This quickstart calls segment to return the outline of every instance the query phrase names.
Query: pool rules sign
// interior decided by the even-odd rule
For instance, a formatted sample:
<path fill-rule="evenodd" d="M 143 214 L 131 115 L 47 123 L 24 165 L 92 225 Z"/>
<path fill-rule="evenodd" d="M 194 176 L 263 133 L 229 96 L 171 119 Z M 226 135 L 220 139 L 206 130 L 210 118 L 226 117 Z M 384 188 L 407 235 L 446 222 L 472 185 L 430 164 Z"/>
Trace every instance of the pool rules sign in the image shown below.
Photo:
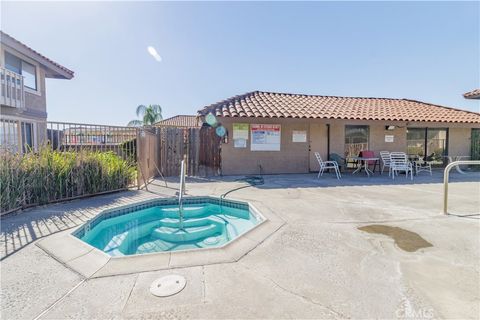
<path fill-rule="evenodd" d="M 251 124 L 251 151 L 280 151 L 281 135 L 281 126 L 274 124 Z"/>

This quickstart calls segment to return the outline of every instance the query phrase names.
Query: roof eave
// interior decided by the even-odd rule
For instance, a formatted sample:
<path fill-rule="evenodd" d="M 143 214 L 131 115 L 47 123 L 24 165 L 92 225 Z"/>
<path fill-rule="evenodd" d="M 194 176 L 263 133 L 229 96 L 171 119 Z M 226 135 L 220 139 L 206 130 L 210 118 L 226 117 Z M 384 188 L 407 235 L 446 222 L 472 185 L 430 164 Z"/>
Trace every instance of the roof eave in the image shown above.
<path fill-rule="evenodd" d="M 36 61 L 42 65 L 46 70 L 46 78 L 67 79 L 72 79 L 74 76 L 74 72 L 64 67 L 67 70 L 64 70 L 48 59 L 32 49 L 28 47 L 19 41 L 6 34 L 2 32 L 1 35 L 1 41 L 4 45 L 9 47 L 22 54 Z"/>

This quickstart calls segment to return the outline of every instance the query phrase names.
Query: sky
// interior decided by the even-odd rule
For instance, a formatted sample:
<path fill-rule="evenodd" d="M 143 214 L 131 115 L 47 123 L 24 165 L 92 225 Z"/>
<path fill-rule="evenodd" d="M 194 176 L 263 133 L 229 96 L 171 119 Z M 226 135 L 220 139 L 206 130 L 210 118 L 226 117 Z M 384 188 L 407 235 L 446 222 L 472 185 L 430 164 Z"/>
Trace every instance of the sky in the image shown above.
<path fill-rule="evenodd" d="M 135 111 L 137 104 L 158 104 L 162 106 L 164 119 L 179 114 L 194 114 L 202 107 L 233 96 L 255 90 L 322 95 L 409 98 L 479 112 L 480 101 L 467 100 L 461 95 L 480 86 L 480 2 L 202 2 L 1 2 L 1 30 L 75 72 L 73 80 L 47 79 L 47 119 L 55 121 L 124 125 L 136 118 Z M 159 54 L 154 58 L 147 49 L 150 45 Z"/>

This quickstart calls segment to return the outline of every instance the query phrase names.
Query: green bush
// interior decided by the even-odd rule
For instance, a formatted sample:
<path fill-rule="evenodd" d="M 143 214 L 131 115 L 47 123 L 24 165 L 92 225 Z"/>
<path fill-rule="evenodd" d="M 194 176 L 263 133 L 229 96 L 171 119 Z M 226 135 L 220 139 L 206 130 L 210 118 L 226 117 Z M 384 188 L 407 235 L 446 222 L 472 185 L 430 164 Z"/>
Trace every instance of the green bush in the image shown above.
<path fill-rule="evenodd" d="M 23 206 L 44 204 L 54 201 L 85 195 L 91 195 L 101 192 L 124 189 L 134 184 L 136 177 L 136 164 L 132 161 L 123 159 L 113 152 L 83 151 L 55 151 L 46 147 L 37 152 L 30 152 L 23 154 L 4 153 L 0 155 L 0 203 L 1 213 Z"/>

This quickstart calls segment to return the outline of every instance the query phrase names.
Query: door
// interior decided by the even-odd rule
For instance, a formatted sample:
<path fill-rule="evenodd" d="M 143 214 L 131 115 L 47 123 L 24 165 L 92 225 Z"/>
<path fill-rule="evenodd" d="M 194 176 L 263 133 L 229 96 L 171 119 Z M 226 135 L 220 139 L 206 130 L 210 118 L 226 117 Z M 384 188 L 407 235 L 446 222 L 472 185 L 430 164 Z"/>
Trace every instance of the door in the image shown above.
<path fill-rule="evenodd" d="M 480 129 L 474 128 L 473 127 L 471 134 L 471 160 L 480 160 Z"/>
<path fill-rule="evenodd" d="M 318 124 L 312 123 L 309 128 L 309 170 L 314 172 L 319 170 L 319 165 L 317 160 L 314 154 L 315 152 L 319 152 L 323 160 L 327 160 L 328 156 L 328 132 L 327 125 L 322 123 Z"/>

